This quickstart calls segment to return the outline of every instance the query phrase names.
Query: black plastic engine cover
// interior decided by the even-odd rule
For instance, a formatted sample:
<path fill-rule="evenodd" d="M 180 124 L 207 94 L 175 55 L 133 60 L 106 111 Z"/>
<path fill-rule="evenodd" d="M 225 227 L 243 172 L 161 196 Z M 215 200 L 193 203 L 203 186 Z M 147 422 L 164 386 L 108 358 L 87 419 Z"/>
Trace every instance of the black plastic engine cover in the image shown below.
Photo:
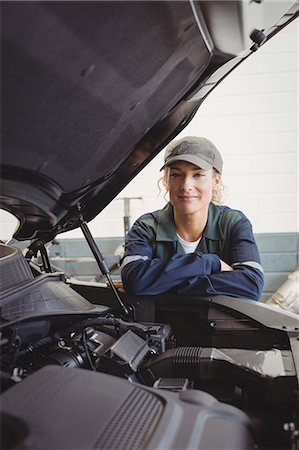
<path fill-rule="evenodd" d="M 123 449 L 132 450 L 161 448 L 166 449 L 244 449 L 253 448 L 253 441 L 250 432 L 250 423 L 247 415 L 236 408 L 221 403 L 207 393 L 190 390 L 176 394 L 135 385 L 115 377 L 82 369 L 72 369 L 49 366 L 40 370 L 5 392 L 0 398 L 2 409 L 1 431 L 2 437 L 2 448 L 51 449 Z"/>

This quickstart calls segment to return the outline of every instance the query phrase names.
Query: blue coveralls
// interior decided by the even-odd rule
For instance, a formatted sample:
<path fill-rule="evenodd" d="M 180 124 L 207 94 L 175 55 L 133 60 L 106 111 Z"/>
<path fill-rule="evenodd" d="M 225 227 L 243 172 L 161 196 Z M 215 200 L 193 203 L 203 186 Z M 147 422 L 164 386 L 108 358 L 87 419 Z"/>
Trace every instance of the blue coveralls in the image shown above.
<path fill-rule="evenodd" d="M 230 208 L 226 206 L 220 206 L 209 203 L 208 220 L 201 239 L 194 253 L 185 254 L 183 249 L 178 240 L 173 215 L 173 207 L 169 202 L 163 209 L 143 215 L 136 221 L 127 235 L 121 274 L 125 291 L 134 295 L 154 295 L 169 291 L 179 294 L 205 296 L 225 295 L 256 300 L 260 298 L 264 284 L 263 271 L 257 246 L 253 235 L 251 223 L 242 212 Z M 232 266 L 234 270 L 221 272 L 221 266 L 220 259 Z"/>

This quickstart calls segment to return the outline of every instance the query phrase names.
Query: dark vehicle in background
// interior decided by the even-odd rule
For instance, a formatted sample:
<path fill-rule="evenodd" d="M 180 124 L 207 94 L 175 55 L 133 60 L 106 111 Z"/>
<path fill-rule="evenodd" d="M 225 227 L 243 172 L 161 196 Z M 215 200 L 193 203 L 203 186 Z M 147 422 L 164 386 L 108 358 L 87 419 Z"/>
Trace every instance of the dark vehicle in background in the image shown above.
<path fill-rule="evenodd" d="M 167 295 L 138 298 L 119 293 L 113 286 L 109 269 L 87 225 L 155 155 L 188 124 L 206 97 L 223 78 L 298 15 L 299 2 L 235 1 L 189 1 L 148 2 L 56 1 L 1 1 L 1 104 L 2 108 L 1 207 L 15 215 L 21 221 L 12 245 L 0 244 L 1 294 L 1 448 L 92 449 L 298 449 L 299 320 L 296 315 L 262 303 L 227 297 L 202 298 Z M 110 287 L 67 280 L 63 273 L 53 271 L 46 247 L 60 233 L 77 227 L 81 228 L 95 258 Z M 22 253 L 16 242 L 27 243 Z"/>

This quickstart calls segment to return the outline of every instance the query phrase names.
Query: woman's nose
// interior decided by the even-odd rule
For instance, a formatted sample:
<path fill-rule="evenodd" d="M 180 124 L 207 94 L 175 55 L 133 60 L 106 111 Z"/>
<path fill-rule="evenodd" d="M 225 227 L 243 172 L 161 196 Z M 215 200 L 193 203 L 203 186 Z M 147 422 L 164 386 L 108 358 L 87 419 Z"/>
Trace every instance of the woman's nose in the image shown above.
<path fill-rule="evenodd" d="M 186 191 L 192 189 L 193 187 L 193 179 L 194 178 L 190 177 L 187 176 L 183 178 L 182 182 L 181 189 Z"/>

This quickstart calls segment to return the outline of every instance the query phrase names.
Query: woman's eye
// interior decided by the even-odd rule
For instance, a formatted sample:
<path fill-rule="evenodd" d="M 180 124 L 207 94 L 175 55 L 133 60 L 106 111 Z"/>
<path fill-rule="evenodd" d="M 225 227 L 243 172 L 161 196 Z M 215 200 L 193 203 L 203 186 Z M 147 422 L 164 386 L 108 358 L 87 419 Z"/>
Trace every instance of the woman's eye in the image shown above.
<path fill-rule="evenodd" d="M 170 176 L 172 178 L 176 178 L 180 176 L 180 174 L 178 173 L 171 173 Z"/>
<path fill-rule="evenodd" d="M 194 176 L 196 178 L 204 177 L 205 175 L 202 173 L 195 173 Z"/>

